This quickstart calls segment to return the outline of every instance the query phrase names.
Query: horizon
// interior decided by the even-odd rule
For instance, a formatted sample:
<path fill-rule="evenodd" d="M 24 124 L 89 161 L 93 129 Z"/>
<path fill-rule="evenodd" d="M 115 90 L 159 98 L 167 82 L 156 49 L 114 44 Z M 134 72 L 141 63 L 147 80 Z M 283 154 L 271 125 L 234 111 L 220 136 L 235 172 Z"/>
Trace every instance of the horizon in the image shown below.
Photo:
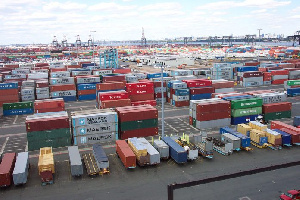
<path fill-rule="evenodd" d="M 52 1 L 48 0 L 13 0 L 13 2 L 2 2 L 0 6 L 0 18 L 1 32 L 0 45 L 21 44 L 48 44 L 52 42 L 55 35 L 59 43 L 66 37 L 68 43 L 74 43 L 78 34 L 83 42 L 88 41 L 90 35 L 96 41 L 118 41 L 141 40 L 143 26 L 147 40 L 162 40 L 166 38 L 193 37 L 223 36 L 230 35 L 236 36 L 249 34 L 258 35 L 259 33 L 258 29 L 262 29 L 260 33 L 261 35 L 278 33 L 278 35 L 282 34 L 286 37 L 292 35 L 299 30 L 299 19 L 300 1 L 292 0 L 232 0 L 228 1 L 214 0 L 208 2 L 203 0 L 186 2 L 182 0 L 168 1 L 162 1 L 155 0 L 148 2 L 133 0 L 112 0 L 100 1 L 92 0 L 82 1 L 78 0 L 65 2 L 61 0 Z"/>

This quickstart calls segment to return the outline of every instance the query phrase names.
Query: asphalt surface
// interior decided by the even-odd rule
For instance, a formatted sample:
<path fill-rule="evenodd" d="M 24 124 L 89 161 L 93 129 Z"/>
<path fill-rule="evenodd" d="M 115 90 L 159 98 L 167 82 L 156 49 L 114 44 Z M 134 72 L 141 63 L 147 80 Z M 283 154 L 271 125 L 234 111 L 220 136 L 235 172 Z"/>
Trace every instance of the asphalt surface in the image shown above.
<path fill-rule="evenodd" d="M 75 179 L 70 176 L 70 170 L 68 161 L 67 148 L 60 148 L 54 149 L 55 155 L 55 162 L 56 172 L 53 185 L 42 186 L 39 177 L 37 169 L 37 161 L 38 151 L 30 152 L 30 162 L 31 166 L 27 184 L 21 187 L 12 186 L 5 189 L 0 189 L 0 197 L 4 199 L 84 199 L 88 200 L 99 199 L 167 199 L 167 185 L 175 182 L 179 183 L 194 180 L 246 170 L 292 161 L 296 161 L 300 160 L 300 147 L 294 146 L 290 148 L 283 148 L 282 150 L 260 149 L 254 147 L 254 152 L 236 152 L 229 156 L 224 156 L 215 152 L 213 160 L 208 160 L 201 158 L 195 161 L 182 165 L 178 165 L 172 160 L 164 161 L 160 164 L 156 166 L 146 167 L 138 167 L 132 170 L 126 170 L 117 156 L 113 144 L 105 144 L 105 150 L 109 157 L 111 174 L 107 175 L 91 178 L 85 173 L 81 178 Z M 175 190 L 174 195 L 175 199 L 221 199 L 251 199 L 278 199 L 280 192 L 284 192 L 289 189 L 299 188 L 300 184 L 300 166 L 289 168 L 218 182 L 183 189 Z M 0 153 L 13 152 L 21 152 L 27 149 L 26 140 L 25 120 L 26 116 L 16 116 L 6 117 L 0 116 Z M 188 125 L 188 116 L 189 112 L 187 107 L 181 108 L 177 108 L 166 104 L 165 109 L 165 135 L 180 134 L 198 133 L 200 131 Z M 83 102 L 76 102 L 66 103 L 66 109 L 68 112 L 95 108 L 96 101 L 85 101 Z M 293 116 L 300 115 L 300 97 L 289 97 L 288 101 L 293 102 L 292 113 Z M 278 91 L 283 91 L 283 85 L 272 86 L 256 88 L 243 88 L 237 87 L 236 90 L 241 92 L 260 89 L 274 89 Z M 205 131 L 210 135 L 218 136 L 218 129 L 210 129 Z M 82 153 L 91 151 L 91 146 L 87 145 L 79 148 Z M 291 124 L 292 119 L 282 119 L 281 121 Z M 161 111 L 159 111 L 159 127 L 161 127 Z M 162 108 L 157 106 L 159 110 Z"/>

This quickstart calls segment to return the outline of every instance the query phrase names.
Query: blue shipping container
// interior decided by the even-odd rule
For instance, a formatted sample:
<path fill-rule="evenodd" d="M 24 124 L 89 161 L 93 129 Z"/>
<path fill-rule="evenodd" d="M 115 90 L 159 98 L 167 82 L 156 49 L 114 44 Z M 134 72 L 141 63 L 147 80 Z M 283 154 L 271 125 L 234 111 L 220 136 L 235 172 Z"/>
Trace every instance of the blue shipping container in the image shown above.
<path fill-rule="evenodd" d="M 18 89 L 18 83 L 16 82 L 12 82 L 10 83 L 0 83 L 0 90 L 13 89 Z"/>
<path fill-rule="evenodd" d="M 77 84 L 77 90 L 89 90 L 96 89 L 96 84 Z"/>
<path fill-rule="evenodd" d="M 265 144 L 266 143 L 268 143 L 268 137 L 260 137 L 260 140 L 259 145 L 261 146 Z"/>
<path fill-rule="evenodd" d="M 300 116 L 295 116 L 293 122 L 293 126 L 297 126 L 295 127 L 300 126 Z"/>
<path fill-rule="evenodd" d="M 255 121 L 258 116 L 259 115 L 249 115 L 249 116 L 233 117 L 231 117 L 231 125 L 236 125 L 244 123 L 249 123 L 251 121 Z"/>
<path fill-rule="evenodd" d="M 243 99 L 256 98 L 254 96 L 250 95 L 242 95 L 240 96 L 235 96 L 223 97 L 222 99 L 229 101 L 234 100 L 239 100 Z"/>
<path fill-rule="evenodd" d="M 172 139 L 169 137 L 165 137 L 161 139 L 169 146 L 170 156 L 176 161 L 174 162 L 181 163 L 186 163 L 187 161 L 187 152 L 177 143 Z"/>
<path fill-rule="evenodd" d="M 82 68 L 87 68 L 89 66 L 94 66 L 94 63 L 82 63 Z"/>
<path fill-rule="evenodd" d="M 206 99 L 210 99 L 211 97 L 211 93 L 205 93 L 203 94 L 198 94 L 190 95 L 190 100 L 197 100 Z"/>
<path fill-rule="evenodd" d="M 189 95 L 189 89 L 176 89 L 175 91 L 175 95 L 178 96 L 185 96 Z"/>
<path fill-rule="evenodd" d="M 78 99 L 79 101 L 90 100 L 95 100 L 96 98 L 96 94 L 90 94 L 86 95 L 78 95 Z"/>
<path fill-rule="evenodd" d="M 7 110 L 3 110 L 3 116 L 19 115 L 28 114 L 32 114 L 34 113 L 34 109 L 32 108 L 25 108 L 23 109 L 15 109 Z"/>
<path fill-rule="evenodd" d="M 64 96 L 62 97 L 52 97 L 52 99 L 61 98 L 63 98 L 65 102 L 72 101 L 76 101 L 77 99 L 77 97 L 75 96 Z"/>
<path fill-rule="evenodd" d="M 285 145 L 290 146 L 291 144 L 292 139 L 290 134 L 287 133 L 283 131 L 276 129 L 273 130 L 281 134 L 282 138 L 282 144 Z"/>
<path fill-rule="evenodd" d="M 222 127 L 224 128 L 220 128 L 220 134 L 227 133 L 231 134 L 239 138 L 240 138 L 241 142 L 241 147 L 246 148 L 244 147 L 249 147 L 250 145 L 250 137 L 243 135 L 243 134 L 236 131 L 228 127 Z"/>
<path fill-rule="evenodd" d="M 258 71 L 258 66 L 244 66 L 240 67 L 236 67 L 236 71 L 239 72 L 243 72 L 254 71 Z"/>
<path fill-rule="evenodd" d="M 157 78 L 161 77 L 161 73 L 153 73 L 151 74 L 147 74 L 147 79 L 153 78 Z M 168 77 L 168 73 L 163 73 L 163 77 Z"/>
<path fill-rule="evenodd" d="M 299 96 L 300 94 L 300 88 L 288 88 L 287 91 L 287 95 L 290 96 Z"/>

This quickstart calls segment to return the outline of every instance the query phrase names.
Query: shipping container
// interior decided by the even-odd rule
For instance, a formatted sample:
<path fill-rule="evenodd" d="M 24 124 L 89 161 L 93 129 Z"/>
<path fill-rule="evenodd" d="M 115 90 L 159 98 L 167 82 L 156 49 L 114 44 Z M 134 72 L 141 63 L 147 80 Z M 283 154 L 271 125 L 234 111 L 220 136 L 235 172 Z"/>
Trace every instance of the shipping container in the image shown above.
<path fill-rule="evenodd" d="M 40 153 L 38 163 L 38 169 L 39 173 L 42 183 L 42 185 L 51 184 L 53 184 L 53 175 L 55 172 L 54 163 L 54 159 L 51 147 L 40 148 Z"/>
<path fill-rule="evenodd" d="M 26 184 L 27 182 L 28 173 L 29 167 L 29 156 L 28 152 L 20 152 L 22 153 L 18 153 L 16 160 L 16 161 L 13 173 L 13 179 L 14 185 L 19 185 Z"/>
<path fill-rule="evenodd" d="M 164 141 L 160 140 L 154 140 L 153 144 L 154 148 L 156 148 L 160 155 L 160 158 L 163 159 L 168 159 L 169 157 L 169 147 Z"/>
<path fill-rule="evenodd" d="M 137 162 L 140 166 L 144 166 L 149 164 L 150 162 L 150 156 L 147 151 L 147 147 L 139 140 L 140 139 L 135 137 L 133 138 L 128 138 L 128 144 L 129 146 L 132 150 L 136 156 L 137 160 Z"/>
<path fill-rule="evenodd" d="M 221 135 L 221 140 L 226 143 L 232 143 L 233 145 L 233 150 L 239 151 L 241 148 L 241 142 L 240 138 L 237 137 L 233 135 L 228 133 L 225 133 Z"/>
<path fill-rule="evenodd" d="M 125 140 L 117 140 L 116 143 L 116 151 L 122 162 L 126 169 L 131 168 L 135 168 L 136 166 L 136 157 L 135 155 Z"/>
<path fill-rule="evenodd" d="M 150 158 L 149 164 L 151 165 L 155 165 L 160 163 L 160 155 L 158 151 L 144 138 L 138 138 L 138 139 L 146 148 Z"/>
<path fill-rule="evenodd" d="M 187 161 L 187 153 L 184 149 L 183 147 L 182 147 L 172 139 L 169 137 L 163 137 L 162 139 L 169 147 L 170 152 L 169 153 L 172 159 L 174 159 L 175 162 L 179 164 L 188 162 Z"/>
<path fill-rule="evenodd" d="M 109 161 L 107 156 L 105 152 L 100 144 L 93 144 L 93 152 L 95 159 L 97 165 L 100 170 L 100 173 L 109 173 Z"/>
<path fill-rule="evenodd" d="M 16 154 L 14 153 L 6 153 L 2 156 L 2 160 L 0 166 L 0 187 L 7 187 L 11 185 L 13 180 L 13 178 L 12 174 L 14 169 L 16 158 Z"/>
<path fill-rule="evenodd" d="M 83 167 L 81 159 L 78 148 L 78 146 L 69 146 L 68 148 L 68 152 L 70 161 L 71 175 L 74 176 L 79 176 L 83 175 Z"/>
<path fill-rule="evenodd" d="M 99 174 L 100 170 L 98 167 L 94 156 L 93 153 L 85 153 L 82 155 L 83 159 L 87 172 L 88 175 L 91 176 L 95 176 Z"/>

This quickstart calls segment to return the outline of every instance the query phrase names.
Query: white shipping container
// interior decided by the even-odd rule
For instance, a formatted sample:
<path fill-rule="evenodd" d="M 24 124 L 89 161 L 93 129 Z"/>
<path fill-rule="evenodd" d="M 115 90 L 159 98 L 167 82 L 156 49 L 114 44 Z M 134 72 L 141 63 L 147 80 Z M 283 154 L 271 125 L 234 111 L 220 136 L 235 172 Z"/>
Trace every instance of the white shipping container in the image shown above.
<path fill-rule="evenodd" d="M 67 77 L 63 78 L 50 78 L 49 81 L 50 85 L 61 85 L 68 84 L 72 84 L 76 83 L 74 81 L 74 77 Z"/>
<path fill-rule="evenodd" d="M 65 91 L 61 91 L 51 92 L 50 94 L 53 99 L 53 97 L 57 97 L 72 96 L 76 96 L 76 90 L 69 90 Z"/>
<path fill-rule="evenodd" d="M 48 73 L 43 73 L 37 72 L 39 73 L 32 73 L 28 74 L 28 79 L 27 77 L 28 80 L 43 79 L 48 79 Z"/>

